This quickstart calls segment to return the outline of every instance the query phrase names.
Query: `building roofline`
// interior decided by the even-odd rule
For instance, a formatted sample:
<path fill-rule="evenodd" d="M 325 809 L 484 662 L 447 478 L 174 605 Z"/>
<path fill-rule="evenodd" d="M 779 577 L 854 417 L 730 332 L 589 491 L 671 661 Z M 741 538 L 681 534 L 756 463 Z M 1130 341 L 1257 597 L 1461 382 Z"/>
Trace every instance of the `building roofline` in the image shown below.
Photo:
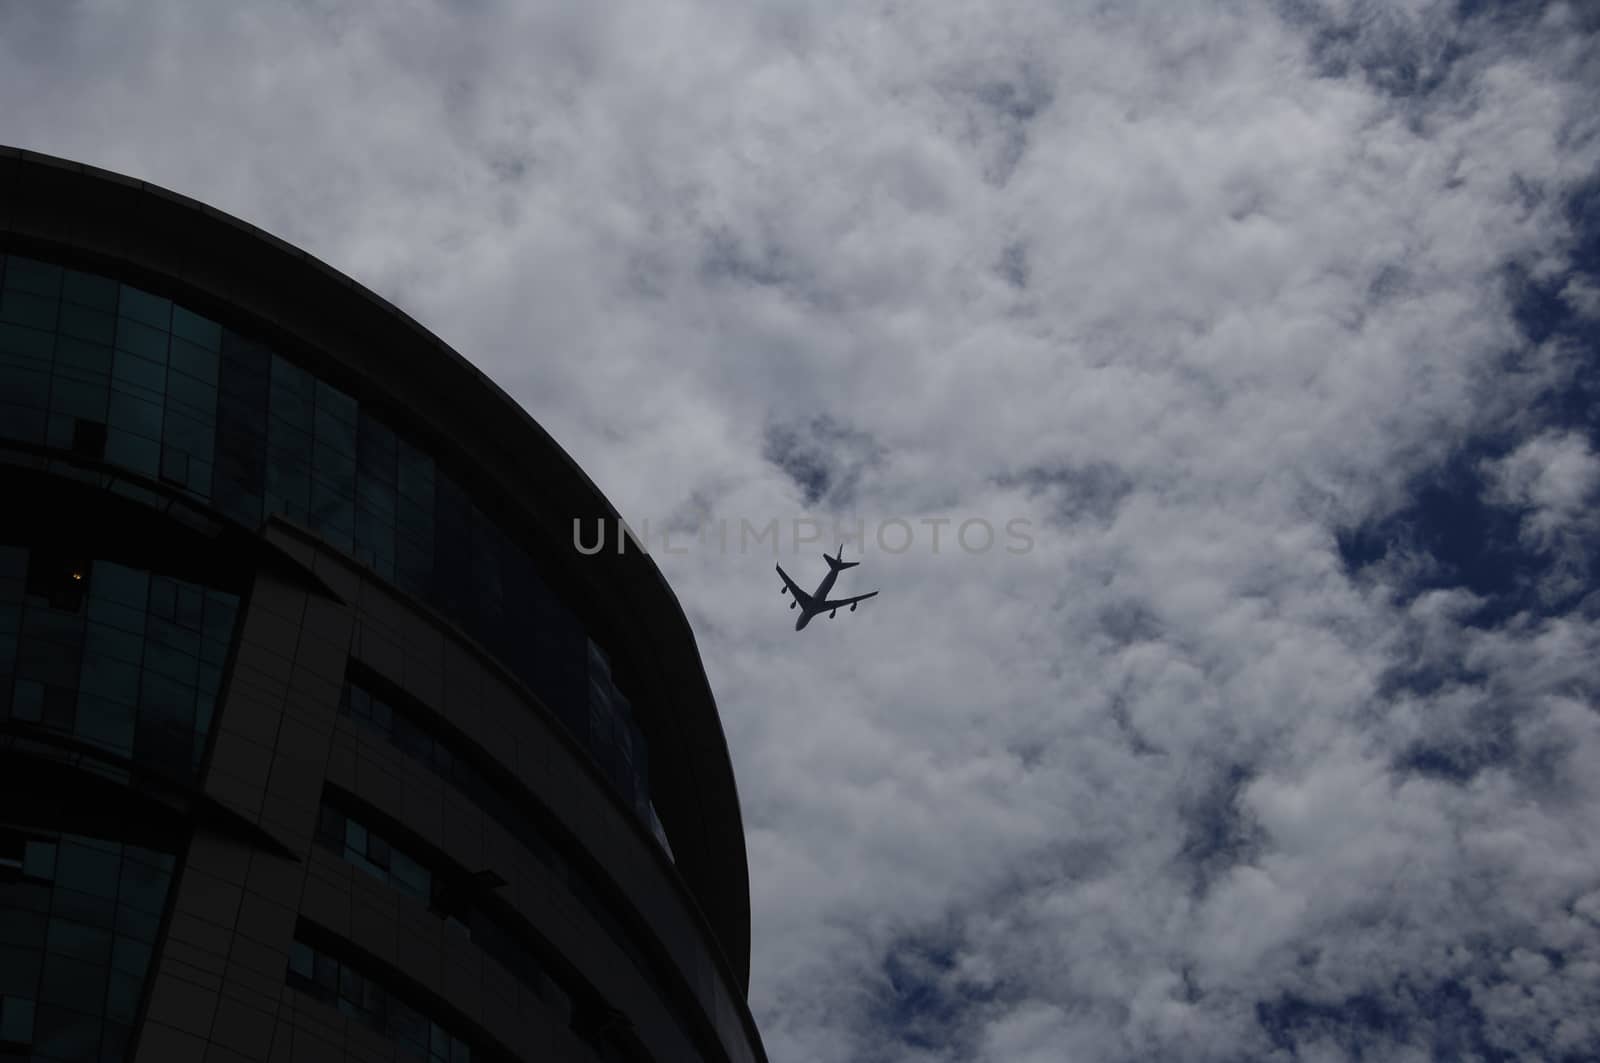
<path fill-rule="evenodd" d="M 749 878 L 743 828 L 729 750 L 692 630 L 678 600 L 651 558 L 636 547 L 581 557 L 572 546 L 572 520 L 605 520 L 615 529 L 620 516 L 596 485 L 541 425 L 487 375 L 394 305 L 308 253 L 244 221 L 165 188 L 96 167 L 0 145 L 0 240 L 20 253 L 48 251 L 159 288 L 198 309 L 260 330 L 265 338 L 333 364 L 361 382 L 363 392 L 402 412 L 469 464 L 475 497 L 487 489 L 513 521 L 505 528 L 538 558 L 567 563 L 545 566 L 571 605 L 648 692 L 633 695 L 651 752 L 652 793 L 671 836 L 678 875 L 711 934 L 711 947 L 742 997 L 748 990 L 750 933 Z"/>

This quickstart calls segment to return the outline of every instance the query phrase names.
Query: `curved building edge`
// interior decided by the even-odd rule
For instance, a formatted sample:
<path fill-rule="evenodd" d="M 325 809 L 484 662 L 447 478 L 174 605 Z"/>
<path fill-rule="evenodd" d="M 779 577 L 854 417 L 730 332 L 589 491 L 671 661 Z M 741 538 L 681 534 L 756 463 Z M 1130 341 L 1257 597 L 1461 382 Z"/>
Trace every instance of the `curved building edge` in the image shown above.
<path fill-rule="evenodd" d="M 707 974 L 727 985 L 712 1008 L 744 1031 L 755 1058 L 765 1058 L 747 1004 L 750 909 L 743 828 L 727 745 L 687 618 L 653 561 L 637 548 L 580 558 L 572 548 L 572 521 L 618 523 L 618 514 L 580 468 L 518 404 L 474 366 L 388 302 L 305 253 L 237 219 L 165 189 L 96 168 L 15 148 L 0 148 L 0 252 L 37 256 L 111 274 L 258 333 L 288 351 L 335 369 L 430 436 L 431 445 L 471 472 L 471 493 L 498 508 L 494 514 L 534 556 L 551 560 L 552 582 L 626 669 L 633 688 L 649 687 L 638 721 L 651 750 L 651 793 L 671 840 L 671 860 L 651 842 L 647 831 L 625 813 L 619 817 L 653 867 L 647 877 L 668 883 L 706 943 L 712 971 L 686 972 L 688 981 L 702 985 Z M 523 699 L 539 703 L 497 659 L 444 619 L 362 571 L 361 565 L 300 527 L 273 522 L 259 530 L 281 560 L 297 558 L 324 599 L 372 584 L 439 626 Z M 569 751 L 585 771 L 589 766 L 575 747 Z M 601 800 L 622 804 L 601 785 Z M 40 458 L 56 473 L 63 463 Z"/>

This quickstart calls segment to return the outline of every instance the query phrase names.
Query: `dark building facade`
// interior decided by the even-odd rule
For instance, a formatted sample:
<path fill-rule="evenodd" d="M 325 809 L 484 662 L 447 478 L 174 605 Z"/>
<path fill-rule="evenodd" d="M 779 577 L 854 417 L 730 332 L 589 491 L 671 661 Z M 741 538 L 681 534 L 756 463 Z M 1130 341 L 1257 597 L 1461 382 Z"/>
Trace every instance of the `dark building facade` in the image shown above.
<path fill-rule="evenodd" d="M 581 556 L 572 527 L 617 519 L 605 498 L 537 424 L 472 366 L 395 308 L 291 246 L 200 204 L 136 180 L 28 152 L 0 149 L 0 900 L 0 1057 L 59 1061 L 634 1060 L 752 1063 L 766 1059 L 746 1003 L 750 910 L 742 824 L 726 745 L 690 628 L 654 564 L 636 548 Z"/>

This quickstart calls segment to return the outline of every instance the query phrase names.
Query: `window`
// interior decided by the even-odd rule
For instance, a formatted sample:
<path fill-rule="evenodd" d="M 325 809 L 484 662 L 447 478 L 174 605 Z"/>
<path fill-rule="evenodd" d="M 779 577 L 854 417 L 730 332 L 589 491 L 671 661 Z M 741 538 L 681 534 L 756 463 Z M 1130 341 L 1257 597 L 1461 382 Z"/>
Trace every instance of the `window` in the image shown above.
<path fill-rule="evenodd" d="M 378 730 L 390 743 L 449 782 L 496 819 L 545 862 L 560 879 L 565 880 L 570 873 L 564 861 L 557 856 L 538 825 L 521 807 L 521 797 L 511 785 L 494 782 L 475 765 L 486 758 L 467 752 L 464 742 L 441 731 L 426 712 L 377 694 L 358 683 L 347 680 L 341 700 L 341 711 Z"/>
<path fill-rule="evenodd" d="M 23 996 L 0 996 L 0 1045 L 11 1046 L 25 1046 L 31 1043 L 33 1039 L 34 1013 L 35 1009 L 34 1001 Z"/>
<path fill-rule="evenodd" d="M 405 1055 L 432 1063 L 471 1063 L 472 1050 L 465 1040 L 451 1032 L 450 1023 L 443 1023 L 408 1001 L 410 994 L 396 991 L 394 984 L 311 945 L 298 936 L 291 948 L 286 978 L 287 984 L 329 1004 L 396 1041 Z"/>
<path fill-rule="evenodd" d="M 25 574 L 21 580 L 0 580 L 0 702 L 0 716 L 66 733 L 120 756 L 143 760 L 181 778 L 196 771 L 203 754 L 240 603 L 235 595 L 190 582 L 106 562 L 63 557 L 46 550 L 11 549 L 8 560 Z"/>
<path fill-rule="evenodd" d="M 268 350 L 229 331 L 222 332 L 218 387 L 218 408 L 213 499 L 219 508 L 251 529 L 259 525 L 263 515 L 263 493 L 266 481 L 271 358 Z"/>
<path fill-rule="evenodd" d="M 11 712 L 12 718 L 21 722 L 37 723 L 42 721 L 45 695 L 45 688 L 43 684 L 35 680 L 19 678 L 14 681 L 12 695 Z"/>
<path fill-rule="evenodd" d="M 476 943 L 546 1002 L 561 1023 L 569 1022 L 573 1013 L 572 994 L 550 975 L 547 966 L 524 940 L 529 932 L 486 910 L 477 899 L 505 881 L 492 873 L 470 873 L 464 867 L 417 855 L 414 847 L 398 845 L 368 823 L 370 818 L 354 810 L 354 800 L 345 796 L 333 801 L 324 796 L 316 839 L 346 860 L 394 888 L 426 903 L 430 910 Z"/>
<path fill-rule="evenodd" d="M 0 320 L 40 330 L 49 330 L 55 327 L 58 304 L 58 299 L 29 293 L 8 287 L 0 296 Z"/>
<path fill-rule="evenodd" d="M 11 254 L 6 260 L 5 289 L 29 292 L 54 298 L 60 293 L 63 275 L 62 267 Z"/>
<path fill-rule="evenodd" d="M 534 559 L 452 471 L 354 395 L 265 346 L 153 293 L 108 278 L 10 255 L 0 276 L 0 436 L 107 462 L 193 494 L 254 530 L 271 513 L 304 525 L 447 616 L 503 662 L 545 702 L 591 753 L 643 821 L 649 823 L 648 779 L 640 732 L 614 720 L 618 710 L 591 712 L 584 653 L 587 635 L 578 617 L 541 579 Z M 71 592 L 57 608 L 75 608 Z M 209 714 L 202 697 L 196 720 Z M 103 705 L 89 715 L 105 721 Z"/>
<path fill-rule="evenodd" d="M 0 880 L 11 900 L 6 920 L 0 920 L 0 1058 L 22 1047 L 33 1058 L 56 1060 L 122 1059 L 151 961 L 152 949 L 176 859 L 170 854 L 102 838 L 0 825 Z"/>
<path fill-rule="evenodd" d="M 397 889 L 431 905 L 434 901 L 433 877 L 423 862 L 390 844 L 378 831 L 369 828 L 357 817 L 348 814 L 325 799 L 320 814 L 317 839 L 349 862 Z"/>
<path fill-rule="evenodd" d="M 314 435 L 309 522 L 311 527 L 345 552 L 352 551 L 355 526 L 357 451 L 357 404 L 354 399 L 321 380 L 315 380 Z"/>
<path fill-rule="evenodd" d="M 171 301 L 123 284 L 119 290 L 118 312 L 123 318 L 163 331 L 169 331 L 171 325 L 172 305 Z"/>
<path fill-rule="evenodd" d="M 189 476 L 188 461 L 188 455 L 182 451 L 166 447 L 163 452 L 161 463 L 161 479 L 182 486 L 187 485 Z"/>
<path fill-rule="evenodd" d="M 493 765 L 488 756 L 441 728 L 426 710 L 407 704 L 401 696 L 382 695 L 348 677 L 341 701 L 341 711 L 382 733 L 388 741 L 450 782 L 533 852 L 614 941 L 652 978 L 661 977 L 646 958 L 648 947 L 625 925 L 605 899 L 615 891 L 603 888 L 557 853 L 554 842 L 526 808 L 528 798 L 510 778 L 496 779 L 477 765 Z M 518 965 L 533 962 L 531 953 L 519 957 L 514 933 L 481 922 L 479 909 L 461 913 L 470 926 L 485 925 L 472 939 L 512 971 L 526 970 Z M 545 997 L 561 1010 L 573 1007 L 573 995 L 550 981 L 551 991 L 561 995 Z M 692 1043 L 692 1023 L 680 1015 L 678 1023 Z M 543 977 L 542 973 L 523 978 L 526 984 L 542 993 L 536 978 Z M 665 849 L 666 837 L 657 824 L 653 832 Z"/>

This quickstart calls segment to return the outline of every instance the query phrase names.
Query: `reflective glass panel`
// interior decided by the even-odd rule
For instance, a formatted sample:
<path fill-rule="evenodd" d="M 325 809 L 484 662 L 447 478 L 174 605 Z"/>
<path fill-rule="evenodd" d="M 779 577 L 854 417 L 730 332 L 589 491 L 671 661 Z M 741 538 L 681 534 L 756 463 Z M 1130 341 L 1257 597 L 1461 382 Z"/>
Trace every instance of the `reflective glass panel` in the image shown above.
<path fill-rule="evenodd" d="M 105 839 L 0 823 L 0 852 L 23 851 L 27 893 L 11 882 L 0 926 L 0 1045 L 0 1056 L 20 1045 L 30 1058 L 68 1063 L 89 1063 L 122 1058 L 151 962 L 155 914 L 147 922 L 118 920 L 119 907 L 134 901 L 159 911 L 164 907 L 175 861 L 171 854 Z"/>
<path fill-rule="evenodd" d="M 142 287 L 20 256 L 6 256 L 0 275 L 0 439 L 56 447 L 84 459 L 110 463 L 189 493 L 253 529 L 272 513 L 304 526 L 444 614 L 513 670 L 585 745 L 624 798 L 648 821 L 648 778 L 640 731 L 591 712 L 585 650 L 590 641 L 576 615 L 543 582 L 531 557 L 438 461 L 427 445 L 397 429 L 368 402 L 250 337 Z M 163 691 L 159 709 L 133 729 L 142 748 L 175 764 L 194 743 L 179 732 L 207 726 L 211 698 L 202 679 L 185 710 Z M 97 703 L 50 715 L 52 726 L 80 728 L 100 742 L 126 747 L 130 721 L 117 719 L 111 706 L 141 703 L 96 690 Z M 51 700 L 47 690 L 24 688 L 19 719 L 44 720 Z"/>

